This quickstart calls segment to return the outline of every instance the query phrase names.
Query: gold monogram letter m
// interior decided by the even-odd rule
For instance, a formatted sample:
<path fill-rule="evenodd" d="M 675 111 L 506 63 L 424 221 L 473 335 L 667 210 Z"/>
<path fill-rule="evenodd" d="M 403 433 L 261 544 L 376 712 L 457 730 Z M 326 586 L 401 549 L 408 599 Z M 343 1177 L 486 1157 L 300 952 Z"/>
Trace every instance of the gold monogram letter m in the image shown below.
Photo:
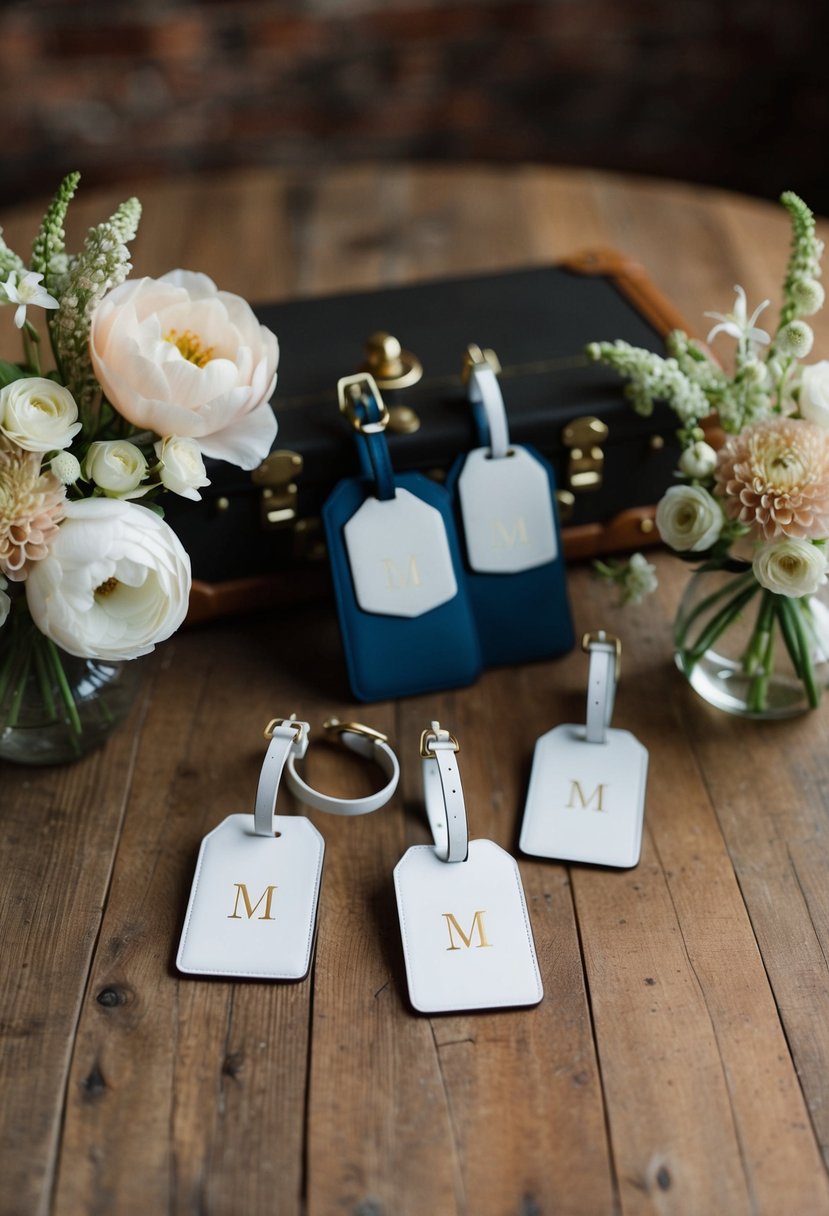
<path fill-rule="evenodd" d="M 251 920 L 264 899 L 265 903 L 264 913 L 257 919 L 264 920 L 273 920 L 271 913 L 273 894 L 276 889 L 276 885 L 268 885 L 254 906 L 251 903 L 246 884 L 242 883 L 235 883 L 236 894 L 233 913 L 226 918 L 231 919 L 243 919 L 239 912 L 239 900 L 241 895 L 247 918 Z"/>
<path fill-rule="evenodd" d="M 386 586 L 388 590 L 396 590 L 401 589 L 409 585 L 419 587 L 421 583 L 415 555 L 409 555 L 408 570 L 401 574 L 394 560 L 390 558 L 382 558 L 386 579 Z"/>
<path fill-rule="evenodd" d="M 579 780 L 571 780 L 570 787 L 570 797 L 566 808 L 574 808 L 578 806 L 586 810 L 595 799 L 596 801 L 596 810 L 600 812 L 604 811 L 603 801 L 606 785 L 602 783 L 598 784 L 589 798 L 586 797 Z"/>
<path fill-rule="evenodd" d="M 494 540 L 493 547 L 497 549 L 512 548 L 517 544 L 525 546 L 529 543 L 525 521 L 523 516 L 517 516 L 513 530 L 509 530 L 502 520 L 493 520 L 493 526 Z"/>
<path fill-rule="evenodd" d="M 450 946 L 446 950 L 458 950 L 462 948 L 455 943 L 453 930 L 457 933 L 466 948 L 470 948 L 476 929 L 478 936 L 478 948 L 491 948 L 492 944 L 488 942 L 483 918 L 486 910 L 477 910 L 474 915 L 473 921 L 468 936 L 463 931 L 453 913 L 442 913 L 443 917 L 446 919 L 450 942 Z"/>

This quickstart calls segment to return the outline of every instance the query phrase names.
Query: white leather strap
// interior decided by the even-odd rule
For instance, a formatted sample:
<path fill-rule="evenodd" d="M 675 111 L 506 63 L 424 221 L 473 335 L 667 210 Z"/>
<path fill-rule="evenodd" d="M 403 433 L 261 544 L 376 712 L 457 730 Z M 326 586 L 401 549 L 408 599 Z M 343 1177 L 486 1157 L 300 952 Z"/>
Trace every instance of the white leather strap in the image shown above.
<path fill-rule="evenodd" d="M 396 791 L 400 773 L 398 758 L 383 735 L 358 723 L 341 723 L 334 718 L 325 723 L 325 729 L 335 731 L 346 748 L 363 757 L 374 761 L 381 769 L 388 780 L 383 789 L 365 798 L 345 799 L 323 793 L 310 787 L 296 771 L 295 760 L 299 757 L 293 751 L 287 759 L 286 780 L 289 787 L 299 800 L 314 809 L 340 815 L 354 816 L 370 813 L 384 806 Z"/>
<path fill-rule="evenodd" d="M 260 773 L 255 802 L 254 819 L 254 831 L 257 836 L 273 836 L 273 821 L 281 777 L 288 757 L 303 756 L 307 750 L 309 726 L 306 722 L 291 719 L 271 721 L 265 733 L 270 742 Z"/>
<path fill-rule="evenodd" d="M 438 722 L 432 722 L 431 729 L 424 731 L 421 740 L 422 773 L 425 808 L 432 832 L 437 857 L 444 862 L 465 862 L 468 855 L 468 827 L 463 791 L 457 759 L 458 742 L 448 731 L 441 729 Z"/>
<path fill-rule="evenodd" d="M 618 639 L 600 630 L 595 634 L 585 635 L 582 645 L 589 655 L 586 724 L 586 739 L 588 743 L 602 744 L 606 743 L 606 732 L 612 719 L 618 675 L 618 660 L 621 648 Z"/>
<path fill-rule="evenodd" d="M 469 372 L 468 397 L 470 403 L 482 409 L 486 418 L 489 433 L 490 451 L 492 459 L 499 459 L 507 456 L 509 448 L 509 435 L 507 418 L 502 395 L 493 367 L 485 364 L 472 364 Z"/>

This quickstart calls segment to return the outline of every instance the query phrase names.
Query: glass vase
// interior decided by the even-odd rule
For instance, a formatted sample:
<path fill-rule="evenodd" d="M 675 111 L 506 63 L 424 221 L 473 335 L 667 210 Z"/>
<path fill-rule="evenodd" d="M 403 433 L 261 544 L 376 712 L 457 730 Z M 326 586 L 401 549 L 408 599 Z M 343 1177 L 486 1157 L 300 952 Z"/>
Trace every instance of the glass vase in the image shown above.
<path fill-rule="evenodd" d="M 9 617 L 0 630 L 0 759 L 26 765 L 48 765 L 74 761 L 103 743 L 131 709 L 140 682 L 140 665 L 134 661 L 116 661 L 75 657 L 64 652 L 36 628 L 26 610 L 25 597 L 13 598 Z"/>
<path fill-rule="evenodd" d="M 675 661 L 698 695 L 721 710 L 749 718 L 766 719 L 788 718 L 816 707 L 829 680 L 829 610 L 821 594 L 792 599 L 760 587 L 749 564 L 733 562 L 726 568 L 701 567 L 690 579 L 679 606 L 674 627 Z"/>

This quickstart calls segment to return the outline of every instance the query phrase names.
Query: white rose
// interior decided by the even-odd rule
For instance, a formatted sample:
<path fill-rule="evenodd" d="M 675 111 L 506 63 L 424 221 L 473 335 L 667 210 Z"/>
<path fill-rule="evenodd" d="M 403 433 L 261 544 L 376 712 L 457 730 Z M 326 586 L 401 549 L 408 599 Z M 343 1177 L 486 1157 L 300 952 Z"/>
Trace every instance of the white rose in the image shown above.
<path fill-rule="evenodd" d="M 769 591 L 793 598 L 814 594 L 827 580 L 827 560 L 823 549 L 801 539 L 786 538 L 761 546 L 753 558 L 753 572 L 760 585 Z"/>
<path fill-rule="evenodd" d="M 169 436 L 155 443 L 154 448 L 160 464 L 160 479 L 165 488 L 189 499 L 198 501 L 202 498 L 197 489 L 210 485 L 198 443 L 192 438 Z"/>
<path fill-rule="evenodd" d="M 824 428 L 829 428 L 829 361 L 823 360 L 803 368 L 799 400 L 799 407 L 802 417 Z"/>
<path fill-rule="evenodd" d="M 9 582 L 0 574 L 0 628 L 4 625 L 8 617 L 11 605 L 11 601 L 6 591 Z"/>
<path fill-rule="evenodd" d="M 77 656 L 113 660 L 130 659 L 149 653 L 157 643 L 169 637 L 180 626 L 186 614 L 191 581 L 189 557 L 174 532 L 159 516 L 137 504 L 109 498 L 91 498 L 67 503 L 66 516 L 50 546 L 49 555 L 33 564 L 26 586 L 29 611 L 38 628 L 64 650 Z"/>
<path fill-rule="evenodd" d="M 701 552 L 711 547 L 719 536 L 723 523 L 723 516 L 719 503 L 709 492 L 698 486 L 685 485 L 671 487 L 658 504 L 656 512 L 656 523 L 660 538 L 675 550 Z"/>
<path fill-rule="evenodd" d="M 127 280 L 104 297 L 92 316 L 90 351 L 94 369 L 111 403 L 133 424 L 161 435 L 194 437 L 204 454 L 248 469 L 256 467 L 269 452 L 278 428 L 269 401 L 275 385 L 279 350 L 275 334 L 259 324 L 249 305 L 241 297 L 219 290 L 208 276 L 177 270 L 158 279 Z"/>
<path fill-rule="evenodd" d="M 49 379 L 34 377 L 14 381 L 0 390 L 0 431 L 20 447 L 30 452 L 45 452 L 68 447 L 74 437 L 82 428 L 78 419 L 78 407 L 71 393 L 64 387 Z"/>
<path fill-rule="evenodd" d="M 686 476 L 697 479 L 704 479 L 713 474 L 717 464 L 717 453 L 709 444 L 703 441 L 697 441 L 684 449 L 679 460 L 679 468 Z"/>
<path fill-rule="evenodd" d="M 126 440 L 94 441 L 90 446 L 84 462 L 84 475 L 108 495 L 127 499 L 139 497 L 147 492 L 149 485 L 139 489 L 140 483 L 147 474 L 148 466 L 144 455 L 136 445 Z"/>

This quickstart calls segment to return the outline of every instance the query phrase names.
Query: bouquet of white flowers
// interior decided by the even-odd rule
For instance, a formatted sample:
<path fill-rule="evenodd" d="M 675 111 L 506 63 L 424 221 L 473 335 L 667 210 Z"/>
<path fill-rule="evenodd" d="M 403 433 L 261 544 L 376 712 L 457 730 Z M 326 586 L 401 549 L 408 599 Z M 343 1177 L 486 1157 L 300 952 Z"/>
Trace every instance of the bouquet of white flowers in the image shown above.
<path fill-rule="evenodd" d="M 158 279 L 130 279 L 129 243 L 136 234 L 141 208 L 136 198 L 123 203 L 109 220 L 91 229 L 79 254 L 67 254 L 63 224 L 80 177 L 73 173 L 65 179 L 41 223 L 28 265 L 0 239 L 0 303 L 15 306 L 14 323 L 21 332 L 23 356 L 19 363 L 0 362 L 0 754 L 24 760 L 63 758 L 99 741 L 118 711 L 99 694 L 121 662 L 145 655 L 180 626 L 186 614 L 191 580 L 189 558 L 165 520 L 158 499 L 165 490 L 196 500 L 208 482 L 203 457 L 214 457 L 250 470 L 269 453 L 278 426 L 269 402 L 276 382 L 279 343 L 242 298 L 220 290 L 206 275 L 176 270 Z M 40 334 L 29 313 L 43 309 L 52 359 L 47 365 Z M 83 710 L 96 701 L 95 719 L 85 722 Z M 65 746 L 36 746 L 47 738 L 62 740 Z"/>
<path fill-rule="evenodd" d="M 732 312 L 705 314 L 715 321 L 707 342 L 724 333 L 736 343 L 732 373 L 723 369 L 703 347 L 678 330 L 669 336 L 667 359 L 621 342 L 590 344 L 588 357 L 611 365 L 629 380 L 626 391 L 636 411 L 650 415 L 656 399 L 666 400 L 680 419 L 681 452 L 676 482 L 657 505 L 656 524 L 661 538 L 683 558 L 701 561 L 696 586 L 686 594 L 675 625 L 677 664 L 695 687 L 720 707 L 757 716 L 781 715 L 818 704 L 829 658 L 829 614 L 816 593 L 827 583 L 827 539 L 829 535 L 829 361 L 803 366 L 815 338 L 804 317 L 817 313 L 824 303 L 820 263 L 823 250 L 810 209 L 791 191 L 780 198 L 791 216 L 793 235 L 778 324 L 772 335 L 756 324 L 770 301 L 765 301 L 749 315 L 745 292 L 738 285 Z M 603 563 L 598 572 L 619 585 L 623 599 L 635 599 L 643 586 L 641 555 L 632 565 Z M 727 437 L 718 451 L 707 442 L 699 421 L 714 411 Z"/>

